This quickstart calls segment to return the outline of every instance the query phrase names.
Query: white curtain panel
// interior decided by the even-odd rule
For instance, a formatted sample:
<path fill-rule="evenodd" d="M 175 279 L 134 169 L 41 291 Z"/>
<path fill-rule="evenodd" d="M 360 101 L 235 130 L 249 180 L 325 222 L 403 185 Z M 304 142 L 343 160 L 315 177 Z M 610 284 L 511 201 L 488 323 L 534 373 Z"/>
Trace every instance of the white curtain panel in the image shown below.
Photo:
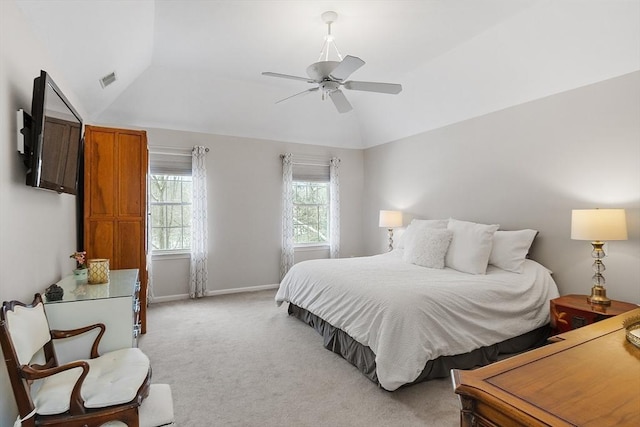
<path fill-rule="evenodd" d="M 195 146 L 192 151 L 192 183 L 193 187 L 192 202 L 192 226 L 190 279 L 190 285 L 189 294 L 191 298 L 198 298 L 204 296 L 207 288 L 208 233 L 207 220 L 207 192 L 206 185 L 207 181 L 206 170 L 206 148 L 202 146 Z"/>
<path fill-rule="evenodd" d="M 283 191 L 282 196 L 283 202 L 282 225 L 282 248 L 280 268 L 280 279 L 282 279 L 294 264 L 294 238 L 293 215 L 293 171 L 292 156 L 289 152 L 282 156 L 283 176 Z"/>
<path fill-rule="evenodd" d="M 150 194 L 151 184 L 150 186 L 151 178 L 151 165 L 149 164 L 147 175 L 147 189 L 146 202 L 148 217 L 146 227 L 147 244 L 146 248 L 147 248 L 145 263 L 146 263 L 147 276 L 148 298 L 149 302 L 153 302 L 155 297 L 154 289 L 152 253 L 152 235 L 151 206 L 151 198 Z"/>
<path fill-rule="evenodd" d="M 330 161 L 329 173 L 330 177 L 330 258 L 340 258 L 340 196 L 339 171 L 340 159 L 334 156 Z"/>

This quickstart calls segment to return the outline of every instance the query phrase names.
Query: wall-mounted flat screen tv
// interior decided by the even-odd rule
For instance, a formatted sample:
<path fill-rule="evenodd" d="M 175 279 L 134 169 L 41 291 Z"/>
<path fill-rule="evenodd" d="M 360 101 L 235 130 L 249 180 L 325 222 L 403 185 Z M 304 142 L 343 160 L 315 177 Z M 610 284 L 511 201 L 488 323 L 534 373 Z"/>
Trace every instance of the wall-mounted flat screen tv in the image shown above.
<path fill-rule="evenodd" d="M 82 135 L 83 123 L 80 116 L 49 75 L 42 70 L 40 76 L 34 79 L 30 128 L 25 133 L 25 156 L 24 160 L 27 168 L 26 184 L 34 187 L 52 190 L 61 193 L 77 194 L 82 147 Z"/>

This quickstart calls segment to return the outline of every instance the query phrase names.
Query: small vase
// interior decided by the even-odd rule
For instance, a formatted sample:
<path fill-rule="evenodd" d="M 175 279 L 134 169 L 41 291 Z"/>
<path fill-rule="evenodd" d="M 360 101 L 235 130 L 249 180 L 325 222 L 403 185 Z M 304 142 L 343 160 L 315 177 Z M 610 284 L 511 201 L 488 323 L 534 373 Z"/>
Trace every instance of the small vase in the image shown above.
<path fill-rule="evenodd" d="M 86 281 L 88 278 L 88 270 L 89 269 L 86 268 L 82 269 L 77 269 L 73 270 L 74 277 L 76 281 Z"/>

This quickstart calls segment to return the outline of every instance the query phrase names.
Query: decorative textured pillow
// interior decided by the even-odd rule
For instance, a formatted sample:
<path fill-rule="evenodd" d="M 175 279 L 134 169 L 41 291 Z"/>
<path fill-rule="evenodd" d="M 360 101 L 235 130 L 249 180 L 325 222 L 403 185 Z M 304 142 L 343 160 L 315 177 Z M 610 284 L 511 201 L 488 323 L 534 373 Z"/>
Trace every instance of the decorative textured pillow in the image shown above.
<path fill-rule="evenodd" d="M 421 233 L 427 229 L 446 229 L 448 224 L 448 220 L 425 220 L 413 219 L 402 235 L 398 239 L 396 247 L 399 249 L 405 248 L 405 243 L 407 239 L 411 238 L 412 235 L 416 235 Z"/>
<path fill-rule="evenodd" d="M 456 219 L 450 218 L 447 228 L 453 232 L 452 240 L 445 258 L 445 265 L 456 270 L 472 274 L 485 274 L 491 252 L 493 236 L 499 227 L 497 224 L 491 225 L 479 224 L 471 222 L 455 220 Z"/>
<path fill-rule="evenodd" d="M 522 273 L 525 260 L 534 239 L 538 232 L 535 230 L 526 229 L 515 231 L 496 231 L 493 237 L 493 244 L 489 260 L 489 264 L 493 265 L 501 269 L 517 273 Z"/>
<path fill-rule="evenodd" d="M 405 247 L 403 255 L 403 261 L 425 267 L 442 269 L 445 265 L 445 257 L 451 241 L 453 233 L 447 229 L 430 228 L 432 229 L 426 229 L 420 233 L 409 236 L 405 243 Z"/>

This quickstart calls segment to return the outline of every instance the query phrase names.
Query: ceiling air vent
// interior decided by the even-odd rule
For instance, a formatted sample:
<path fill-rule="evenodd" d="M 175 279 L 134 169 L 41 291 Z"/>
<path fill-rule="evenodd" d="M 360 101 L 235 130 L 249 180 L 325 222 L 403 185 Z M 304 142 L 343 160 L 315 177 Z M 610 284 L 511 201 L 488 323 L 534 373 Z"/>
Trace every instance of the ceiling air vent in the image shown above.
<path fill-rule="evenodd" d="M 104 88 L 105 88 L 116 81 L 117 77 L 116 76 L 115 71 L 114 71 L 105 76 L 100 79 L 100 83 L 103 89 Z"/>

